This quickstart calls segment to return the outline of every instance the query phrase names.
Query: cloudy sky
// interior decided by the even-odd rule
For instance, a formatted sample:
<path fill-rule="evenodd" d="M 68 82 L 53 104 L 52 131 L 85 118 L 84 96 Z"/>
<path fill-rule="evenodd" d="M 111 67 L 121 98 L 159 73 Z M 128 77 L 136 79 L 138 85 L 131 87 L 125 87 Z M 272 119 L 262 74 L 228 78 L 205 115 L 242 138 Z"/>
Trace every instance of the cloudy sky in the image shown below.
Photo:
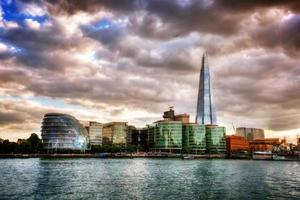
<path fill-rule="evenodd" d="M 2 0 L 0 10 L 0 137 L 14 140 L 28 137 L 31 132 L 40 133 L 40 125 L 43 115 L 48 112 L 58 112 L 69 113 L 82 120 L 96 120 L 101 122 L 116 121 L 127 121 L 132 125 L 143 126 L 161 118 L 162 112 L 170 106 L 175 106 L 176 113 L 189 113 L 194 121 L 201 59 L 204 50 L 208 53 L 217 111 L 218 124 L 226 126 L 228 133 L 232 133 L 232 125 L 263 128 L 269 130 L 266 134 L 270 137 L 286 135 L 291 141 L 300 130 L 300 2 L 296 0 L 275 1 L 235 0 L 120 0 L 77 0 L 27 1 Z"/>

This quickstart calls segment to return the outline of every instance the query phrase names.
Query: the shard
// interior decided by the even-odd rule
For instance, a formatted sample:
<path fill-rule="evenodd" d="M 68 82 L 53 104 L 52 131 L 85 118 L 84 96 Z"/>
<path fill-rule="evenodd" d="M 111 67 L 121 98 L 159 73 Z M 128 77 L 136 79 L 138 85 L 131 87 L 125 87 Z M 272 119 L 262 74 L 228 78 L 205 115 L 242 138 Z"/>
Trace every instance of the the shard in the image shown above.
<path fill-rule="evenodd" d="M 196 123 L 208 125 L 208 124 L 215 125 L 217 124 L 216 116 L 215 107 L 213 99 L 212 91 L 211 87 L 210 74 L 207 55 L 205 52 L 203 55 L 201 69 L 200 73 L 199 88 L 198 93 L 197 108 L 196 119 Z"/>

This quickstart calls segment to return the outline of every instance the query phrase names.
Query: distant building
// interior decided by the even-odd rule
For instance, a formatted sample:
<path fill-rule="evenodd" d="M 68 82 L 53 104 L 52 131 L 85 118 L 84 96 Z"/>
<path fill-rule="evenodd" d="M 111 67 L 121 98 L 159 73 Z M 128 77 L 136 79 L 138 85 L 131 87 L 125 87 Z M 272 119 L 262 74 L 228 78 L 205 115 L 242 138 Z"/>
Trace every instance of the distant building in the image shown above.
<path fill-rule="evenodd" d="M 281 144 L 281 142 L 279 138 L 266 138 L 264 139 L 257 139 L 249 142 L 250 146 L 250 148 L 251 152 L 262 151 L 272 151 L 274 146 L 277 146 Z"/>
<path fill-rule="evenodd" d="M 246 152 L 250 152 L 249 142 L 243 137 L 242 136 L 230 135 L 232 136 L 227 136 L 226 139 L 227 151 L 229 155 L 235 153 L 246 151 Z"/>
<path fill-rule="evenodd" d="M 206 129 L 205 125 L 198 124 L 194 123 L 189 123 L 187 124 L 183 124 L 182 135 L 182 146 L 183 151 L 187 153 L 200 154 L 204 154 L 206 151 Z"/>
<path fill-rule="evenodd" d="M 137 128 L 133 126 L 129 126 L 127 130 L 127 136 L 126 140 L 128 145 L 134 145 L 137 147 L 138 151 L 147 151 L 148 149 L 148 129 L 147 127 L 143 128 Z"/>
<path fill-rule="evenodd" d="M 196 123 L 200 124 L 211 125 L 216 125 L 217 123 L 215 108 L 212 92 L 211 84 L 209 67 L 208 63 L 208 59 L 206 53 L 204 53 L 202 60 L 202 64 L 200 74 L 199 84 L 198 93 L 197 107 L 196 118 Z"/>
<path fill-rule="evenodd" d="M 103 125 L 102 138 L 103 136 L 102 143 L 105 144 L 126 144 L 126 143 L 127 122 L 112 122 L 104 124 Z"/>
<path fill-rule="evenodd" d="M 236 129 L 236 134 L 237 136 L 241 136 L 245 138 L 249 141 L 255 140 L 258 139 L 263 139 L 264 137 L 264 131 L 263 129 L 251 128 L 240 127 Z"/>
<path fill-rule="evenodd" d="M 82 126 L 76 118 L 70 115 L 58 113 L 49 113 L 44 115 L 42 126 L 41 134 L 43 143 L 43 148 L 48 152 L 58 152 L 79 151 L 83 152 L 87 150 L 88 140 L 87 133 L 86 129 Z"/>
<path fill-rule="evenodd" d="M 102 145 L 102 136 L 103 124 L 98 122 L 90 121 L 92 122 L 89 122 L 88 130 L 88 134 L 91 146 L 92 145 Z"/>
<path fill-rule="evenodd" d="M 216 125 L 206 125 L 206 149 L 208 154 L 225 154 L 226 152 L 226 145 L 225 132 L 225 127 L 221 127 Z"/>
<path fill-rule="evenodd" d="M 185 113 L 183 114 L 175 115 L 175 110 L 174 112 L 173 107 L 172 108 L 171 106 L 169 110 L 164 112 L 163 116 L 164 120 L 175 121 L 181 121 L 183 123 L 189 123 L 189 117 L 190 117 L 189 115 Z"/>
<path fill-rule="evenodd" d="M 156 122 L 149 126 L 149 144 L 150 150 L 154 151 L 165 152 L 181 152 L 182 148 L 182 122 L 176 121 L 162 120 Z"/>

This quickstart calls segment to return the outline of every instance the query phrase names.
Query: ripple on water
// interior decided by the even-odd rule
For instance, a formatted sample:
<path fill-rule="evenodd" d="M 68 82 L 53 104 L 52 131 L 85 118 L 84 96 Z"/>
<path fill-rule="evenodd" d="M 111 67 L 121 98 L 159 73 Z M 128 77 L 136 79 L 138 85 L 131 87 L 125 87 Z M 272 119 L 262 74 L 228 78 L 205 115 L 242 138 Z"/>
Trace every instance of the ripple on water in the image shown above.
<path fill-rule="evenodd" d="M 158 159 L 37 159 L 2 159 L 0 162 L 0 199 L 46 199 L 300 199 L 300 162 L 276 162 L 241 160 L 194 160 Z"/>

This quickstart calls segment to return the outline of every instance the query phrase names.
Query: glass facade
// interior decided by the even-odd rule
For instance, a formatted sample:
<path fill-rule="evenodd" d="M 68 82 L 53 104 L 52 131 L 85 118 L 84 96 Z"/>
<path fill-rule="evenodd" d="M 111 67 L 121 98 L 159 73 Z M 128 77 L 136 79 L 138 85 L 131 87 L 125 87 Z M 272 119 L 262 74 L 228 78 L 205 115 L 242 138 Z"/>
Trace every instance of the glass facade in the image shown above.
<path fill-rule="evenodd" d="M 197 124 L 183 124 L 182 136 L 183 142 L 183 148 L 184 152 L 188 153 L 199 154 L 204 154 L 206 150 L 206 130 L 205 125 Z"/>
<path fill-rule="evenodd" d="M 225 131 L 225 127 L 215 126 L 209 125 L 207 126 L 206 127 L 206 143 L 207 153 L 212 154 L 221 154 L 226 153 L 226 144 Z"/>
<path fill-rule="evenodd" d="M 124 144 L 126 143 L 126 139 L 127 123 L 125 122 L 112 122 L 103 125 L 103 132 L 102 130 L 103 137 L 103 144 Z"/>
<path fill-rule="evenodd" d="M 70 151 L 86 151 L 88 143 L 88 138 L 86 129 L 81 125 L 77 119 L 70 115 L 57 113 L 47 113 L 43 118 L 41 134 L 43 143 L 43 148 L 49 152 Z"/>
<path fill-rule="evenodd" d="M 155 151 L 165 151 L 180 152 L 182 148 L 182 122 L 176 121 L 158 121 L 160 122 L 155 122 L 153 125 L 149 126 L 149 142 L 150 150 Z"/>
<path fill-rule="evenodd" d="M 213 124 L 213 125 L 217 124 L 214 101 L 211 88 L 210 75 L 208 61 L 206 54 L 204 54 L 202 60 L 202 64 L 200 74 L 199 87 L 197 104 L 197 108 L 196 123 L 201 124 Z"/>

